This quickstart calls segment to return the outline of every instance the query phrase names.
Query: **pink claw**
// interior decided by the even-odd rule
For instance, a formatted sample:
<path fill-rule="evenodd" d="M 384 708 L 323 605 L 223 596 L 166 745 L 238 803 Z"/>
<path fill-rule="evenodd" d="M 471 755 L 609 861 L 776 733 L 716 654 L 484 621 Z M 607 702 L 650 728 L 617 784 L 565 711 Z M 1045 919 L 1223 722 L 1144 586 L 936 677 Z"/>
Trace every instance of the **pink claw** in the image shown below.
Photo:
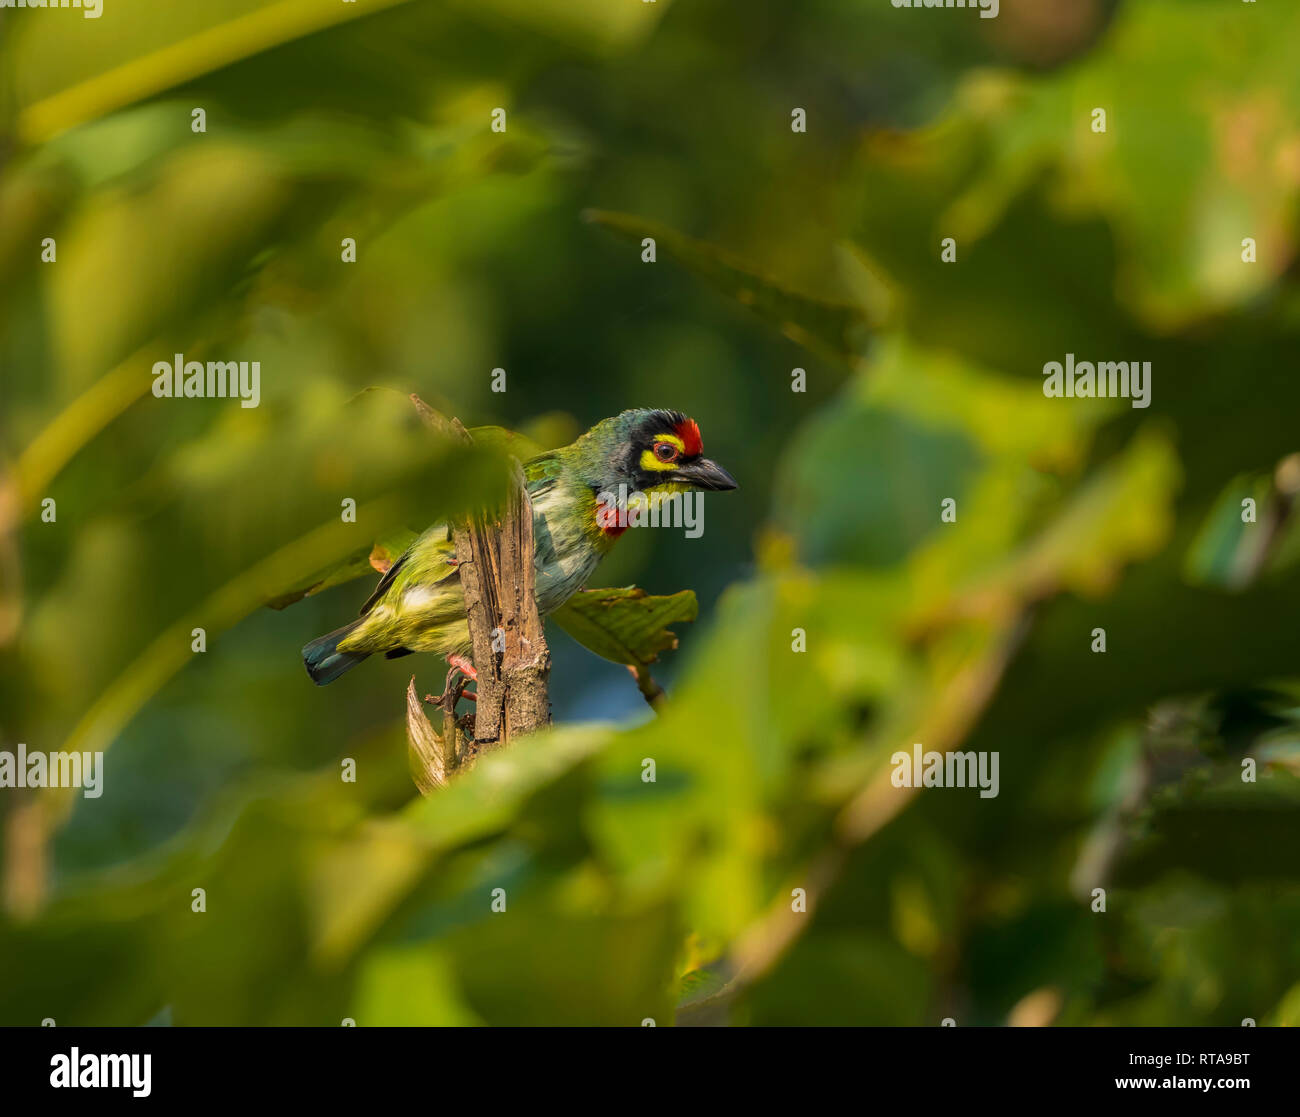
<path fill-rule="evenodd" d="M 450 666 L 459 669 L 471 680 L 477 681 L 477 672 L 471 662 L 460 656 L 454 654 L 449 656 L 447 661 Z"/>

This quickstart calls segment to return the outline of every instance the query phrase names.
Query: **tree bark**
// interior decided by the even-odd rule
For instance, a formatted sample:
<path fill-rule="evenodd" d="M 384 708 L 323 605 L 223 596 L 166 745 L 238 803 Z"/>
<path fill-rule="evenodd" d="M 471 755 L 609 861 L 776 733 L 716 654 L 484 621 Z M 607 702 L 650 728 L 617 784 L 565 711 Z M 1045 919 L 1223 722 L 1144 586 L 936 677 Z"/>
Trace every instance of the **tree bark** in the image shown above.
<path fill-rule="evenodd" d="M 473 516 L 453 533 L 473 648 L 473 661 L 478 675 L 471 759 L 550 723 L 547 683 L 551 663 L 534 594 L 534 547 L 531 504 L 518 463 L 505 507 L 490 515 Z"/>
<path fill-rule="evenodd" d="M 453 758 L 459 767 L 470 766 L 482 753 L 505 746 L 551 722 L 547 685 L 551 661 L 535 599 L 534 546 L 531 505 L 520 464 L 515 460 L 510 490 L 503 508 L 471 516 L 452 528 L 459 574 L 472 643 L 472 659 L 478 676 L 473 739 L 466 742 L 464 754 Z M 469 442 L 473 440 L 458 419 L 448 420 L 412 393 L 411 399 L 425 424 L 445 435 Z"/>

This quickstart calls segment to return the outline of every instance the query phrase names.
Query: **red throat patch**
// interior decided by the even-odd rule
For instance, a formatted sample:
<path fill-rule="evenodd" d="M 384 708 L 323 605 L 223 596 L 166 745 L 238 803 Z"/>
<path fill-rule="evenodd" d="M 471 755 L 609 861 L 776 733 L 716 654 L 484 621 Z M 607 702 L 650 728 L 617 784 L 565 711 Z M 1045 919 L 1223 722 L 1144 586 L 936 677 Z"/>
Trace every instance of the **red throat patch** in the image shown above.
<path fill-rule="evenodd" d="M 596 523 L 603 534 L 608 538 L 618 538 L 628 527 L 625 516 L 620 516 L 617 504 L 607 504 L 602 502 L 597 504 L 596 513 Z"/>
<path fill-rule="evenodd" d="M 682 439 L 684 446 L 684 456 L 691 457 L 702 453 L 702 440 L 698 426 L 694 420 L 687 419 L 675 426 L 675 433 Z"/>

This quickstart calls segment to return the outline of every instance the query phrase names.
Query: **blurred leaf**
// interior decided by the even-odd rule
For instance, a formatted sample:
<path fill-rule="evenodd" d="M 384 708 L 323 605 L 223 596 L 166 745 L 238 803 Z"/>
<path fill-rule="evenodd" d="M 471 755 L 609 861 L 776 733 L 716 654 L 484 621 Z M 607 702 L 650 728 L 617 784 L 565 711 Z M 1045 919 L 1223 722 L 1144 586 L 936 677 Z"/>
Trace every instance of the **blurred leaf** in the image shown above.
<path fill-rule="evenodd" d="M 972 78 L 958 103 L 957 116 L 975 124 L 989 147 L 990 163 L 938 223 L 945 233 L 963 242 L 982 236 L 1015 193 L 1047 167 L 1054 173 L 1054 194 L 1066 212 L 1100 212 L 1113 225 L 1124 255 L 1120 290 L 1154 324 L 1164 329 L 1249 299 L 1286 270 L 1296 253 L 1295 202 L 1300 189 L 1296 168 L 1300 132 L 1293 121 L 1300 106 L 1300 78 L 1289 46 L 1300 32 L 1300 11 L 1286 4 L 1255 8 L 1164 0 L 1122 5 L 1103 49 L 1043 79 L 984 74 Z M 1242 262 L 1244 237 L 1258 242 L 1257 264 Z M 1108 114 L 1105 133 L 1092 131 L 1093 111 L 1100 107 Z"/>
<path fill-rule="evenodd" d="M 926 427 L 894 409 L 846 400 L 807 424 L 792 440 L 775 487 L 776 522 L 797 540 L 801 556 L 809 563 L 852 562 L 867 566 L 885 566 L 899 561 L 935 532 L 945 530 L 939 514 L 943 500 L 951 497 L 964 506 L 968 487 L 982 460 L 961 431 Z"/>
<path fill-rule="evenodd" d="M 985 20 L 923 20 L 882 5 L 754 3 L 739 22 L 723 5 L 558 0 L 422 3 L 106 0 L 103 21 L 16 14 L 0 48 L 0 106 L 14 150 L 0 180 L 4 469 L 0 509 L 0 734 L 34 748 L 112 746 L 101 799 L 54 791 L 1 800 L 0 1018 L 6 1023 L 382 1025 L 687 1023 L 1124 1024 L 1287 1022 L 1300 986 L 1300 886 L 1291 862 L 1300 715 L 1294 659 L 1300 529 L 1276 520 L 1298 487 L 1277 462 L 1296 451 L 1298 135 L 1294 5 L 1046 0 Z M 688 548 L 659 533 L 619 545 L 604 580 L 694 586 L 703 618 L 659 716 L 648 719 L 621 672 L 557 640 L 551 692 L 558 723 L 421 798 L 411 790 L 409 750 L 437 744 L 420 696 L 433 658 L 372 662 L 324 691 L 303 677 L 297 648 L 354 613 L 356 591 L 319 592 L 387 567 L 419 528 L 496 498 L 506 462 L 568 441 L 602 415 L 660 402 L 693 410 L 745 486 L 719 503 L 719 528 Z M 581 593 L 556 620 L 603 659 L 645 670 L 696 612 L 695 594 Z M 1153 362 L 1152 407 L 1043 397 L 1040 369 L 1066 354 Z M 152 398 L 150 367 L 177 354 L 260 361 L 262 403 Z M 916 745 L 998 755 L 999 795 L 892 786 L 890 755 Z M 431 436 L 409 404 L 413 390 L 446 414 L 486 420 L 468 449 Z M 759 373 L 799 363 L 784 338 L 836 361 L 839 376 L 810 363 L 807 395 Z M 635 248 L 645 236 L 704 283 L 645 269 Z M 1242 526 L 1238 503 L 1272 478 L 1268 514 Z M 573 217 L 588 214 L 625 241 L 574 235 Z M 1085 902 L 1094 885 L 1111 894 L 1105 919 Z M 510 368 L 510 393 L 492 391 L 493 368 Z M 194 106 L 208 110 L 208 134 L 188 130 Z"/>
<path fill-rule="evenodd" d="M 31 515 L 38 502 L 67 463 L 89 442 L 134 402 L 149 391 L 152 381 L 141 374 L 141 369 L 152 367 L 155 359 L 163 359 L 162 349 L 155 345 L 133 355 L 71 401 L 23 452 L 17 464 L 19 494 L 17 511 L 26 516 Z"/>
<path fill-rule="evenodd" d="M 1186 577 L 1190 582 L 1232 589 L 1241 587 L 1249 581 L 1258 568 L 1260 558 L 1271 536 L 1270 520 L 1274 514 L 1271 504 L 1273 491 L 1272 477 L 1261 475 L 1235 477 L 1207 515 L 1196 537 L 1188 548 L 1185 563 Z M 1253 501 L 1253 515 L 1249 523 L 1244 519 L 1246 499 Z"/>
<path fill-rule="evenodd" d="M 456 1027 L 471 1026 L 485 1022 L 470 1010 L 455 991 L 458 985 L 454 960 L 444 951 L 423 943 L 377 949 L 367 956 L 359 973 L 352 1016 L 360 1027 Z"/>
<path fill-rule="evenodd" d="M 1300 875 L 1300 867 L 1289 853 L 1291 839 L 1300 827 L 1300 780 L 1281 771 L 1260 784 L 1243 784 L 1238 770 L 1229 773 L 1223 786 L 1200 789 L 1193 786 L 1154 806 L 1141 836 L 1119 861 L 1116 880 L 1122 887 L 1138 887 L 1174 872 L 1199 875 L 1226 885 L 1248 880 L 1295 881 Z"/>
<path fill-rule="evenodd" d="M 26 143 L 38 143 L 78 123 L 95 118 L 298 37 L 403 3 L 407 0 L 351 0 L 349 4 L 324 5 L 307 0 L 219 0 L 199 6 L 176 7 L 152 0 L 122 0 L 105 5 L 98 20 L 69 19 L 56 28 L 47 20 L 25 20 L 20 29 L 23 46 L 15 78 L 19 99 L 19 135 Z"/>
<path fill-rule="evenodd" d="M 396 528 L 370 546 L 354 552 L 341 561 L 314 572 L 289 589 L 276 594 L 264 603 L 272 609 L 281 610 L 307 597 L 358 578 L 378 572 L 382 574 L 418 537 L 418 533 L 407 528 Z"/>
<path fill-rule="evenodd" d="M 791 291 L 775 280 L 758 274 L 720 248 L 687 237 L 667 227 L 631 215 L 595 210 L 587 211 L 586 218 L 638 242 L 647 236 L 655 239 L 657 251 L 663 250 L 724 294 L 752 310 L 791 341 L 851 366 L 863 356 L 872 326 L 865 311 L 852 304 L 831 302 Z"/>

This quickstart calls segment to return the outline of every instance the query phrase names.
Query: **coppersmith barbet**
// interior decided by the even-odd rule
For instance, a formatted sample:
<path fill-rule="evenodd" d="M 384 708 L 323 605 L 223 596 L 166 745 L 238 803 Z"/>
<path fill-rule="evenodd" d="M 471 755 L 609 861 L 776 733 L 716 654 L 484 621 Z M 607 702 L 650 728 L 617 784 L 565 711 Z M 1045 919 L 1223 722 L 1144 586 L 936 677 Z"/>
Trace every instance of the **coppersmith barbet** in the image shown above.
<path fill-rule="evenodd" d="M 533 510 L 536 604 L 542 617 L 556 610 L 586 583 L 597 564 L 627 527 L 626 519 L 601 500 L 621 491 L 650 494 L 737 488 L 729 472 L 704 456 L 698 424 L 677 410 L 635 409 L 602 421 L 568 446 L 538 455 L 524 463 L 524 475 Z M 307 644 L 302 651 L 307 671 L 318 685 L 327 684 L 374 653 L 392 658 L 412 652 L 434 652 L 473 674 L 467 659 L 472 649 L 450 527 L 439 522 L 420 535 L 383 576 L 356 621 Z"/>

